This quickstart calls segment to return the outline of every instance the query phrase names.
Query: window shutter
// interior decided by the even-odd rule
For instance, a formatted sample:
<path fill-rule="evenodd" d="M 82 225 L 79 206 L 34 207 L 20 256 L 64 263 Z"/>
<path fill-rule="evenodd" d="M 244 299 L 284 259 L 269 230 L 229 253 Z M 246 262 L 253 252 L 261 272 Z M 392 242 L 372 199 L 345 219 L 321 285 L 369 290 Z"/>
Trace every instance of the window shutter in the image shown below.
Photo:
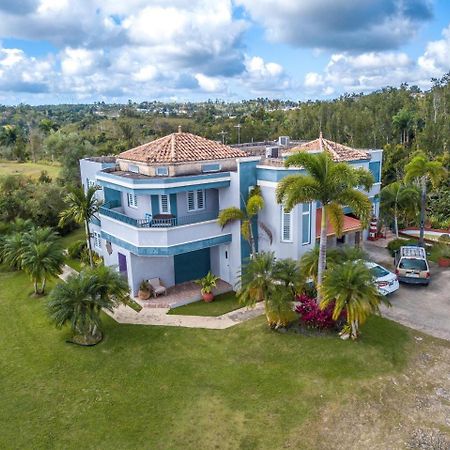
<path fill-rule="evenodd" d="M 291 218 L 292 220 L 291 212 L 285 212 L 283 207 L 282 209 L 282 241 L 291 241 L 292 239 L 291 232 L 292 228 L 291 225 Z"/>
<path fill-rule="evenodd" d="M 204 190 L 197 190 L 197 209 L 202 210 L 200 209 L 204 209 Z"/>
<path fill-rule="evenodd" d="M 163 194 L 162 196 L 161 194 L 161 213 L 169 213 L 169 201 L 168 196 L 167 194 Z"/>
<path fill-rule="evenodd" d="M 195 191 L 189 191 L 187 192 L 188 202 L 188 211 L 194 211 L 195 209 L 194 192 Z"/>

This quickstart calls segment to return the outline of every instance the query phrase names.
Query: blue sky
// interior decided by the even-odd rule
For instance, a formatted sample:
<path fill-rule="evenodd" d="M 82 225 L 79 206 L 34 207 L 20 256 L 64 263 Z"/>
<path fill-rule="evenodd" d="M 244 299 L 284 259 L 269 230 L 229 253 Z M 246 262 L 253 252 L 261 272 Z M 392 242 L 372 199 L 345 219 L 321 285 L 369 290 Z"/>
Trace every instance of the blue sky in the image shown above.
<path fill-rule="evenodd" d="M 237 100 L 261 96 L 296 100 L 333 98 L 345 92 L 368 92 L 389 85 L 397 86 L 404 81 L 428 89 L 431 77 L 439 77 L 450 70 L 450 2 L 446 0 L 137 0 L 122 2 L 114 0 L 0 0 L 0 104 L 16 104 L 22 102 L 34 104 L 46 103 L 143 100 L 201 100 L 211 98 Z"/>

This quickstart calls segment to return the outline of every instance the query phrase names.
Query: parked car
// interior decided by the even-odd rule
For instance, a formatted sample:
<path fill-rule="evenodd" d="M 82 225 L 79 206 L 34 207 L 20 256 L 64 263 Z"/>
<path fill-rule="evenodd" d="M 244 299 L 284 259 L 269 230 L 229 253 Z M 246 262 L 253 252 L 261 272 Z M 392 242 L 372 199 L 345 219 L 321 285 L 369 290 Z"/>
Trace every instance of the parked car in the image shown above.
<path fill-rule="evenodd" d="M 395 272 L 400 282 L 415 284 L 419 284 L 428 285 L 430 281 L 431 275 L 425 249 L 417 246 L 402 246 L 395 254 L 394 260 L 395 268 Z"/>
<path fill-rule="evenodd" d="M 368 267 L 374 278 L 374 281 L 380 294 L 385 296 L 394 292 L 399 289 L 399 282 L 397 276 L 382 266 L 373 262 L 365 262 L 366 266 Z"/>

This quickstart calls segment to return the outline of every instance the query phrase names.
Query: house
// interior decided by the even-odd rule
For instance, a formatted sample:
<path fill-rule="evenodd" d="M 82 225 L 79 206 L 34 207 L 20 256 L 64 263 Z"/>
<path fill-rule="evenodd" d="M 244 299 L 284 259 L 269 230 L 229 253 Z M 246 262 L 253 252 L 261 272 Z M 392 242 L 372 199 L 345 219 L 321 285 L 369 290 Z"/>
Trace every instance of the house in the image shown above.
<path fill-rule="evenodd" d="M 380 189 L 382 150 L 361 150 L 349 148 L 322 138 L 293 147 L 285 148 L 278 158 L 267 158 L 265 154 L 249 156 L 247 152 L 179 130 L 177 132 L 124 152 L 113 158 L 87 158 L 80 161 L 82 180 L 84 187 L 95 185 L 102 187 L 97 194 L 103 203 L 96 219 L 91 224 L 92 246 L 104 259 L 106 265 L 116 267 L 128 280 L 131 290 L 135 295 L 142 280 L 159 277 L 167 287 L 200 278 L 210 270 L 226 282 L 235 285 L 242 262 L 249 256 L 248 243 L 242 238 L 239 223 L 233 223 L 222 229 L 217 222 L 219 211 L 230 206 L 243 206 L 252 187 L 260 185 L 266 204 L 258 219 L 269 227 L 272 233 L 272 242 L 262 233 L 257 233 L 259 250 L 273 250 L 278 258 L 297 258 L 314 246 L 318 235 L 317 226 L 320 221 L 321 207 L 314 203 L 296 206 L 289 214 L 275 201 L 275 191 L 278 182 L 286 175 L 303 171 L 299 168 L 284 168 L 283 158 L 295 151 L 328 151 L 335 160 L 366 168 L 373 172 L 377 182 L 368 194 L 374 204 L 374 216 L 378 215 L 377 195 Z M 333 229 L 329 227 L 329 239 L 334 242 L 356 243 L 363 237 L 359 222 L 348 209 L 344 226 L 344 236 L 337 241 Z"/>

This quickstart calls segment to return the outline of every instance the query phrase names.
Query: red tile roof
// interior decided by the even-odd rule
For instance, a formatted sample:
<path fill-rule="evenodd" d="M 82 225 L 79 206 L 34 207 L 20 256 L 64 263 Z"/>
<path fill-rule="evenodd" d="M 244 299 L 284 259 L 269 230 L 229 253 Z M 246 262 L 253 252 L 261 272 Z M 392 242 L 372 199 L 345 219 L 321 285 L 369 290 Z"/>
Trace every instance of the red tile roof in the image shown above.
<path fill-rule="evenodd" d="M 356 231 L 361 231 L 361 224 L 360 220 L 344 215 L 343 232 L 344 234 L 349 232 Z M 322 209 L 318 208 L 316 211 L 316 239 L 320 238 L 321 227 Z M 333 227 L 328 220 L 327 235 L 329 237 L 335 235 L 335 231 Z"/>
<path fill-rule="evenodd" d="M 310 152 L 327 151 L 331 156 L 334 161 L 348 161 L 370 159 L 370 154 L 363 150 L 359 149 L 355 149 L 329 140 L 323 138 L 321 133 L 319 139 L 304 143 L 292 148 L 283 155 L 289 155 L 303 151 Z"/>
<path fill-rule="evenodd" d="M 243 157 L 247 156 L 246 152 L 228 146 L 205 138 L 194 134 L 179 131 L 121 153 L 117 157 L 128 160 L 150 163 L 174 163 L 196 161 L 204 161 Z"/>

